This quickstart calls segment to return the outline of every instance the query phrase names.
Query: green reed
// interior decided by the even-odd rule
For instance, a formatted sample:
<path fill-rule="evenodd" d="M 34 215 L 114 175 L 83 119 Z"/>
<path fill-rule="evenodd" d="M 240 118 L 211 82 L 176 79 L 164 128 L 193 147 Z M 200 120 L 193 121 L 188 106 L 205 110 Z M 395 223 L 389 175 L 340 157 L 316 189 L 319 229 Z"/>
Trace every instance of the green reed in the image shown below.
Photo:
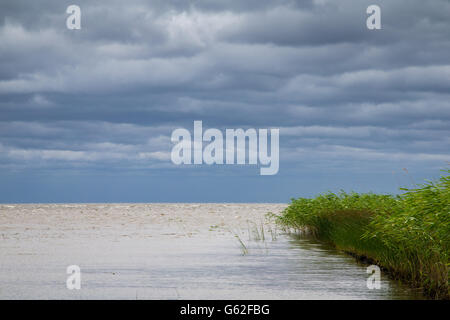
<path fill-rule="evenodd" d="M 294 199 L 278 218 L 278 222 L 282 225 L 304 231 L 317 238 L 334 244 L 337 248 L 380 265 L 394 277 L 404 280 L 414 287 L 422 288 L 425 294 L 436 299 L 450 299 L 449 275 L 450 269 L 450 181 L 449 170 L 443 170 L 447 173 L 435 182 L 428 182 L 413 189 L 401 189 L 405 193 L 397 196 L 368 193 L 364 194 L 341 192 L 337 194 L 331 193 L 322 194 L 312 199 L 304 198 Z"/>

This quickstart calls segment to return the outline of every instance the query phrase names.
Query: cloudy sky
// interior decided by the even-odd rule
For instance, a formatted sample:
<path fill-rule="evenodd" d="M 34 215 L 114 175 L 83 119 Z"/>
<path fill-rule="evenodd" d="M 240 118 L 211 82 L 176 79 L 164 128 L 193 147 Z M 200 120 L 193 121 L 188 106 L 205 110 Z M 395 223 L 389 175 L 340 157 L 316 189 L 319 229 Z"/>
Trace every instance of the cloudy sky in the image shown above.
<path fill-rule="evenodd" d="M 127 1 L 3 0 L 0 4 L 0 202 L 287 202 L 291 197 L 308 196 L 329 190 L 366 191 L 396 193 L 399 187 L 438 177 L 450 160 L 450 3 L 446 0 L 352 0 L 276 0 L 177 0 Z M 258 166 L 174 166 L 170 160 L 172 130 L 182 127 L 193 130 L 193 120 L 202 120 L 205 128 L 280 128 L 280 170 L 276 176 L 260 176 Z M 382 30 L 368 30 L 366 9 L 371 3 L 381 6 Z M 81 30 L 67 30 L 66 9 L 71 3 L 81 6 Z"/>

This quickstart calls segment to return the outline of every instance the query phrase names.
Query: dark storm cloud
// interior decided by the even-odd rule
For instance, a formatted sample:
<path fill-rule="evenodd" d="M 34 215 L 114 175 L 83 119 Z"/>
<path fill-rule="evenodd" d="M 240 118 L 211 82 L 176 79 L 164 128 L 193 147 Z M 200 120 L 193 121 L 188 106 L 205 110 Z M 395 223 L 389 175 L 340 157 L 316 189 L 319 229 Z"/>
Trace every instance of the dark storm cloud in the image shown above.
<path fill-rule="evenodd" d="M 373 1 L 214 0 L 130 1 L 75 1 L 82 8 L 82 30 L 66 30 L 66 8 L 73 2 L 50 0 L 46 1 L 2 1 L 0 9 L 0 162 L 3 168 L 77 166 L 127 168 L 169 164 L 170 134 L 175 127 L 191 127 L 193 120 L 203 119 L 205 126 L 222 128 L 245 127 L 281 127 L 281 156 L 292 170 L 300 165 L 332 166 L 325 159 L 355 161 L 417 161 L 428 165 L 443 164 L 448 157 L 450 118 L 450 5 L 448 1 L 375 1 L 382 9 L 382 30 L 371 31 L 366 28 L 366 9 Z"/>

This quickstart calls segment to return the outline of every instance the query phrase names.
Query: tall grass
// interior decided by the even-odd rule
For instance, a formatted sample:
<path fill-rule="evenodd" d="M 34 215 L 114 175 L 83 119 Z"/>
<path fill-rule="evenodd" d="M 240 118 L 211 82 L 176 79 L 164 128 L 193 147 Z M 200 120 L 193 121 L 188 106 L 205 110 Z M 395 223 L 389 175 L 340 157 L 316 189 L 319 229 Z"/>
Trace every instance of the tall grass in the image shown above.
<path fill-rule="evenodd" d="M 435 182 L 428 182 L 413 189 L 401 189 L 405 192 L 397 197 L 389 195 L 348 193 L 342 192 L 338 194 L 330 193 L 323 194 L 311 199 L 304 198 L 294 199 L 278 218 L 278 222 L 285 226 L 308 232 L 319 239 L 330 242 L 340 249 L 362 258 L 368 259 L 384 268 L 394 277 L 403 279 L 413 286 L 423 288 L 425 294 L 436 299 L 450 299 L 449 275 L 450 269 L 450 181 L 449 170 L 443 170 L 447 173 Z"/>

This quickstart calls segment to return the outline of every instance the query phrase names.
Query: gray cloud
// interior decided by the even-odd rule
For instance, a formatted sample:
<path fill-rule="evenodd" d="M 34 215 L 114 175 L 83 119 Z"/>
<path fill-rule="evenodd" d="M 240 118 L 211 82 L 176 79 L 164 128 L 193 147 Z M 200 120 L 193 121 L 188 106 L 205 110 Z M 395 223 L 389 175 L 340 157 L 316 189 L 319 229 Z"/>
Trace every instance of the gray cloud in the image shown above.
<path fill-rule="evenodd" d="M 442 0 L 427 2 L 417 0 L 377 1 L 382 9 L 382 30 L 368 31 L 365 25 L 365 10 L 372 1 L 285 0 L 157 1 L 77 1 L 82 9 L 82 30 L 65 29 L 66 7 L 73 3 L 54 1 L 2 1 L 0 8 L 0 166 L 5 172 L 11 168 L 86 168 L 90 170 L 139 168 L 173 170 L 167 158 L 171 145 L 168 137 L 173 129 L 181 126 L 191 128 L 193 120 L 203 120 L 205 126 L 222 128 L 249 127 L 280 127 L 284 172 L 297 172 L 299 166 L 311 166 L 322 172 L 335 167 L 364 167 L 368 160 L 378 171 L 406 164 L 420 168 L 444 166 L 449 157 L 450 109 L 450 2 Z M 386 167 L 380 167 L 379 161 L 386 161 Z"/>

